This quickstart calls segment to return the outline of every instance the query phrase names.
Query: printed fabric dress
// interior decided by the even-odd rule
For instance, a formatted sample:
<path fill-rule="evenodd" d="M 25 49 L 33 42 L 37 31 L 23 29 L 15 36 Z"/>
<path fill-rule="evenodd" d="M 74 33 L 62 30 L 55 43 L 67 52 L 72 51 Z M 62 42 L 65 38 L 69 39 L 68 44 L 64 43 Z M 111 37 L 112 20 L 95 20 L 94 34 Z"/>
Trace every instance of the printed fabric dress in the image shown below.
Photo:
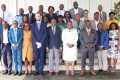
<path fill-rule="evenodd" d="M 117 47 L 118 43 L 118 31 L 120 30 L 109 30 L 109 45 L 110 47 L 108 55 L 109 58 L 116 58 L 117 59 L 119 54 L 118 49 L 118 45 Z"/>

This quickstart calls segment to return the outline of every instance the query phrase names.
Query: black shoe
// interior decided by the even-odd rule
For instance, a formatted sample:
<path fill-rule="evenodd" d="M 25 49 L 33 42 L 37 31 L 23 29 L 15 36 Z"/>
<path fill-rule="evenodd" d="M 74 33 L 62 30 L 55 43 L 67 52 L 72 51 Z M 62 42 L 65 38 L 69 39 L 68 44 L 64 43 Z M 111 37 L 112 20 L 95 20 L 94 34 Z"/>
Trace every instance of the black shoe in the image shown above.
<path fill-rule="evenodd" d="M 14 75 L 17 75 L 18 73 L 19 72 L 15 72 Z"/>
<path fill-rule="evenodd" d="M 44 76 L 44 73 L 42 72 L 39 74 L 42 76 Z"/>
<path fill-rule="evenodd" d="M 19 72 L 18 76 L 21 76 L 22 74 L 22 72 Z"/>
<path fill-rule="evenodd" d="M 3 73 L 4 75 L 8 73 L 8 71 L 6 71 Z"/>
<path fill-rule="evenodd" d="M 11 75 L 11 71 L 10 72 L 9 70 L 8 75 Z"/>
<path fill-rule="evenodd" d="M 39 72 L 35 72 L 34 75 L 35 76 L 39 75 Z"/>
<path fill-rule="evenodd" d="M 106 75 L 108 74 L 108 71 L 103 71 L 103 74 Z"/>

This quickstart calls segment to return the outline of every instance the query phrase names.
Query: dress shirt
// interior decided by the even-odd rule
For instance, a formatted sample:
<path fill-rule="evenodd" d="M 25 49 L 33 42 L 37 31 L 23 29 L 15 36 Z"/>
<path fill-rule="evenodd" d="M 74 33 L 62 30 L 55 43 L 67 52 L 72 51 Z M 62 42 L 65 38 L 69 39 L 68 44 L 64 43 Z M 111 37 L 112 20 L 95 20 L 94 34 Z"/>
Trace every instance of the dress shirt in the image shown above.
<path fill-rule="evenodd" d="M 8 40 L 8 29 L 4 30 L 6 29 L 3 29 L 3 43 L 6 43 L 4 44 L 9 43 Z"/>
<path fill-rule="evenodd" d="M 80 13 L 78 11 L 78 7 L 76 10 L 74 7 L 74 10 L 75 14 Z"/>

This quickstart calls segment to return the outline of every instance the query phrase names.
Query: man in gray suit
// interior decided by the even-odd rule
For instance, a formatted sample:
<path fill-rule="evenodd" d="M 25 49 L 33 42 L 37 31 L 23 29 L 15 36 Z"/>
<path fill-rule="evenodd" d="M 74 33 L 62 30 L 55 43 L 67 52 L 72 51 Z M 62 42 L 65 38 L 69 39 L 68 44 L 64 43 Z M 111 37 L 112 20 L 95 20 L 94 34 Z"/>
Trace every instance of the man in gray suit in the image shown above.
<path fill-rule="evenodd" d="M 73 7 L 75 7 L 69 10 L 71 14 L 72 19 L 75 19 L 75 15 L 78 13 L 79 13 L 81 18 L 83 17 L 83 9 L 78 7 L 78 3 L 76 2 L 77 1 L 73 2 Z"/>
<path fill-rule="evenodd" d="M 98 11 L 100 15 L 99 19 L 102 20 L 102 24 L 103 23 L 107 20 L 107 16 L 106 12 L 103 11 L 103 9 L 102 5 L 98 5 Z"/>
<path fill-rule="evenodd" d="M 95 46 L 97 42 L 97 35 L 95 30 L 91 28 L 91 23 L 88 19 L 86 22 L 85 20 L 85 29 L 84 27 L 81 31 L 81 33 L 79 37 L 81 44 L 82 59 L 82 63 L 81 67 L 82 71 L 81 69 L 80 74 L 82 77 L 85 73 L 85 68 L 87 56 L 89 57 L 89 62 L 90 70 L 91 74 L 95 76 L 96 74 L 96 72 L 94 70 L 94 60 Z"/>

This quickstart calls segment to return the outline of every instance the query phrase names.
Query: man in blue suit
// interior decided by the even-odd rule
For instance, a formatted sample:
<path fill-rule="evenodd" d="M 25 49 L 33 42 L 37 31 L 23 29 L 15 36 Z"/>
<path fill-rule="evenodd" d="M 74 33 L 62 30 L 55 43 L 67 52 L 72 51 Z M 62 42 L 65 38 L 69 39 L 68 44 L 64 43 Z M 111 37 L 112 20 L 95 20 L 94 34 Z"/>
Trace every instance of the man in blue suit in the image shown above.
<path fill-rule="evenodd" d="M 44 58 L 45 54 L 45 48 L 46 44 L 45 41 L 46 43 L 45 39 L 46 40 L 47 26 L 48 25 L 44 25 L 46 24 L 42 22 L 42 15 L 41 17 L 40 13 L 36 13 L 35 16 L 36 22 L 32 24 L 32 31 L 33 45 L 34 53 L 35 63 L 35 67 L 36 71 L 34 75 L 35 75 L 35 76 L 40 74 L 43 75 L 44 62 L 45 58 L 44 60 L 45 56 Z"/>
<path fill-rule="evenodd" d="M 59 54 L 61 53 L 58 53 L 62 50 L 62 46 L 61 33 L 61 28 L 57 26 L 56 25 L 56 21 L 57 20 L 53 19 L 51 21 L 51 25 L 52 26 L 48 27 L 47 32 L 47 45 L 46 49 L 49 54 L 49 71 L 51 76 L 52 74 L 55 70 L 55 74 L 58 75 L 59 69 Z M 55 60 L 54 58 L 55 55 Z M 54 64 L 55 61 L 55 66 Z"/>
<path fill-rule="evenodd" d="M 109 46 L 109 35 L 107 30 L 103 30 L 103 25 L 100 21 L 97 26 L 98 27 L 97 34 L 98 40 L 96 46 L 96 48 L 98 56 L 99 66 L 99 70 L 100 72 L 103 71 L 106 73 L 106 72 L 108 68 L 107 58 Z"/>
<path fill-rule="evenodd" d="M 23 33 L 21 28 L 18 28 L 18 23 L 15 19 L 13 22 L 13 28 L 9 30 L 9 38 L 11 45 L 12 53 L 14 64 L 14 73 L 15 71 L 14 75 L 17 75 L 17 73 L 20 77 L 22 74 L 22 43 Z"/>

